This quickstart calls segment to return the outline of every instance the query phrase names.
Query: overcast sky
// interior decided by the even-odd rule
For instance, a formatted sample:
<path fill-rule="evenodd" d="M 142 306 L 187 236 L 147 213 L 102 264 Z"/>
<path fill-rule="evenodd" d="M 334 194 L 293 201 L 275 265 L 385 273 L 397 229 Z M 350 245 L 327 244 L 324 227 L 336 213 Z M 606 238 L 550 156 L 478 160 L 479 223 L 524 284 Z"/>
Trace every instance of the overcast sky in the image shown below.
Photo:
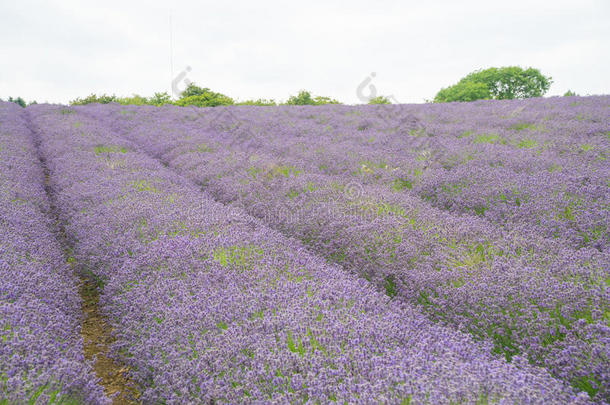
<path fill-rule="evenodd" d="M 610 0 L 411 1 L 260 1 L 164 1 L 48 1 L 0 0 L 0 98 L 19 96 L 31 100 L 65 103 L 74 98 L 94 93 L 151 95 L 158 91 L 171 92 L 171 82 L 182 72 L 188 73 L 178 81 L 178 90 L 183 88 L 185 79 L 240 100 L 263 97 L 281 100 L 304 89 L 348 103 L 359 103 L 358 85 L 370 78 L 361 95 L 367 96 L 372 88 L 379 95 L 393 96 L 400 103 L 419 103 L 432 98 L 439 89 L 452 84 L 471 71 L 484 67 L 514 65 L 537 67 L 555 80 L 548 95 L 559 95 L 570 89 L 582 94 L 610 94 Z M 170 55 L 170 14 L 173 30 L 173 76 Z"/>

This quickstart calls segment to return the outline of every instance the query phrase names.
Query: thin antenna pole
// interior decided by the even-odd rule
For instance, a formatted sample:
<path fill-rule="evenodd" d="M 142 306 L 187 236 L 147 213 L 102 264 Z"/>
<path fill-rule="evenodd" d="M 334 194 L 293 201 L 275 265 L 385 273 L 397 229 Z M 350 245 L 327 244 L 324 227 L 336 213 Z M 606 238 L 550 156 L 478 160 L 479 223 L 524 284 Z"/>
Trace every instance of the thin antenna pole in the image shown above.
<path fill-rule="evenodd" d="M 172 12 L 170 8 L 169 15 L 169 23 L 170 45 L 170 73 L 171 75 L 169 83 L 170 83 L 170 90 L 169 94 L 172 95 L 173 89 L 171 88 L 171 84 L 174 79 L 173 60 L 173 35 L 172 16 Z"/>

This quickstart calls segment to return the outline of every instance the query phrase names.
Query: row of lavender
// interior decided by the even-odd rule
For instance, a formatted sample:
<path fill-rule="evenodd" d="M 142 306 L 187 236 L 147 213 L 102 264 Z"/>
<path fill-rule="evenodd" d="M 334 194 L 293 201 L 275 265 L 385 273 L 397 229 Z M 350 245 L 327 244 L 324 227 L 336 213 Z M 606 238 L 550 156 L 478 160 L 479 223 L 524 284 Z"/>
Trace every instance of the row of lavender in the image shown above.
<path fill-rule="evenodd" d="M 238 204 L 273 227 L 298 238 L 324 256 L 384 286 L 389 293 L 423 305 L 432 315 L 494 342 L 496 351 L 510 357 L 520 353 L 598 399 L 608 399 L 610 383 L 610 315 L 608 239 L 608 165 L 603 164 L 609 146 L 603 128 L 607 128 L 607 97 L 572 100 L 573 109 L 562 100 L 477 105 L 440 107 L 401 107 L 380 118 L 382 110 L 358 108 L 284 109 L 195 110 L 110 107 L 86 110 L 104 122 L 113 122 L 115 129 L 182 174 L 204 186 L 220 201 Z M 482 200 L 487 204 L 484 210 L 469 209 L 466 205 Z M 470 187 L 447 186 L 458 178 Z M 459 122 L 460 115 L 474 116 L 473 120 Z M 439 195 L 453 198 L 449 208 Z M 479 134 L 468 133 L 467 127 L 479 129 Z M 540 149 L 519 146 L 543 145 Z M 423 143 L 421 137 L 435 139 Z"/>
<path fill-rule="evenodd" d="M 281 145 L 279 150 L 309 165 L 305 170 L 320 170 L 319 161 L 324 162 L 324 172 L 347 172 L 355 174 L 361 181 L 408 189 L 439 207 L 455 213 L 470 213 L 487 219 L 503 227 L 533 229 L 547 236 L 567 239 L 571 244 L 594 247 L 602 251 L 608 243 L 607 224 L 602 221 L 608 199 L 608 188 L 605 179 L 609 168 L 605 161 L 608 154 L 608 97 L 592 97 L 573 100 L 563 99 L 477 103 L 465 105 L 399 107 L 394 110 L 372 109 L 358 112 L 326 114 L 326 122 L 332 122 L 336 129 L 320 126 L 316 132 L 311 124 L 312 117 L 301 113 L 297 132 L 315 135 L 305 149 L 296 147 L 295 140 L 303 145 L 303 139 L 283 133 L 270 144 Z M 265 135 L 277 138 L 276 128 Z M 288 126 L 276 118 L 284 128 Z"/>
<path fill-rule="evenodd" d="M 607 172 L 607 97 L 591 97 L 578 101 L 560 100 L 520 101 L 452 106 L 425 106 L 360 108 L 330 107 L 316 112 L 306 109 L 269 109 L 263 114 L 253 109 L 213 111 L 209 113 L 182 112 L 181 128 L 199 129 L 210 124 L 221 131 L 242 132 L 237 138 L 223 139 L 231 145 L 237 141 L 256 152 L 270 151 L 286 158 L 291 165 L 307 173 L 348 174 L 365 184 L 374 183 L 396 188 L 408 189 L 437 206 L 455 213 L 469 213 L 486 218 L 503 227 L 533 229 L 548 236 L 566 238 L 572 244 L 604 250 L 608 243 L 607 229 L 601 219 L 609 191 L 603 175 Z M 200 148 L 214 148 L 204 144 Z"/>
<path fill-rule="evenodd" d="M 78 261 L 86 264 L 104 287 L 100 303 L 117 337 L 112 352 L 130 366 L 133 379 L 140 384 L 144 402 L 186 403 L 200 401 L 238 402 L 273 401 L 346 401 L 350 403 L 390 402 L 440 403 L 508 400 L 521 403 L 560 403 L 586 401 L 540 370 L 520 361 L 511 365 L 490 356 L 489 347 L 476 344 L 470 337 L 430 322 L 416 309 L 377 292 L 372 285 L 309 253 L 301 246 L 239 211 L 215 202 L 191 183 L 151 159 L 130 142 L 124 141 L 105 123 L 61 107 L 30 106 L 34 125 L 42 135 L 41 149 L 51 171 L 51 184 Z"/>
<path fill-rule="evenodd" d="M 604 250 L 609 241 L 606 225 L 602 220 L 607 209 L 608 193 L 607 177 L 608 131 L 607 96 L 571 100 L 564 99 L 475 104 L 464 106 L 421 106 L 349 109 L 337 107 L 313 114 L 311 109 L 269 110 L 267 114 L 256 114 L 256 110 L 245 109 L 226 123 L 222 112 L 205 114 L 202 120 L 191 122 L 195 128 L 206 125 L 211 117 L 213 126 L 223 130 L 243 120 L 242 129 L 254 136 L 225 139 L 231 143 L 246 139 L 249 147 L 256 151 L 270 151 L 289 160 L 289 164 L 307 173 L 348 174 L 364 184 L 372 183 L 409 190 L 439 207 L 455 213 L 469 213 L 483 217 L 503 227 L 533 229 L 547 236 L 567 239 L 569 243 Z M 188 120 L 180 126 L 190 126 Z"/>
<path fill-rule="evenodd" d="M 54 225 L 50 219 L 49 204 L 43 184 L 44 176 L 27 122 L 26 111 L 13 103 L 0 103 L 0 351 L 0 403 L 66 403 L 72 401 L 103 404 L 108 402 L 84 358 L 83 341 L 80 335 L 80 302 L 76 277 L 67 264 L 60 246 L 51 230 Z"/>

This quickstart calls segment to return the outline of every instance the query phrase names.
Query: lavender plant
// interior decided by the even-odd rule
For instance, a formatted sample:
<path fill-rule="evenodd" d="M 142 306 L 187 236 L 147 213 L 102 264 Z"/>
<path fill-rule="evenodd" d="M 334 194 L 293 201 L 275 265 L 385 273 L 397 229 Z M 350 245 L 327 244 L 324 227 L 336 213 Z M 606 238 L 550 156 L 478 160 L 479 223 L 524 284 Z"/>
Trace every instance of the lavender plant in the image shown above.
<path fill-rule="evenodd" d="M 116 335 L 112 353 L 131 367 L 132 378 L 140 384 L 144 403 L 249 402 L 449 403 L 504 402 L 535 403 L 588 403 L 587 394 L 575 394 L 569 387 L 517 355 L 511 364 L 491 356 L 491 345 L 430 320 L 406 300 L 392 300 L 371 283 L 310 252 L 303 244 L 274 230 L 239 207 L 215 202 L 216 192 L 209 194 L 187 178 L 161 163 L 144 153 L 164 153 L 161 144 L 149 138 L 148 146 L 140 143 L 141 138 L 112 124 L 123 120 L 140 124 L 139 110 L 76 106 L 71 114 L 62 114 L 59 106 L 38 106 L 29 108 L 42 153 L 50 172 L 49 182 L 76 259 L 87 267 L 102 289 L 100 305 Z M 224 174 L 224 159 L 241 169 L 240 158 L 255 159 L 259 152 L 251 154 L 255 142 L 239 149 L 237 141 L 230 151 L 222 151 L 223 160 L 209 162 Z M 285 165 L 251 170 L 253 179 L 260 175 L 276 179 L 300 178 L 302 171 L 298 166 Z M 155 127 L 162 132 L 176 130 L 174 119 L 189 121 L 188 110 L 162 109 Z M 195 153 L 205 155 L 219 151 L 223 144 L 212 138 L 197 144 Z M 246 202 L 232 189 L 219 189 L 230 199 Z M 259 184 L 262 198 L 272 189 Z M 207 168 L 205 160 L 192 163 Z M 325 192 L 314 184 L 311 191 Z"/>
<path fill-rule="evenodd" d="M 54 233 L 49 202 L 43 184 L 44 176 L 28 124 L 27 113 L 14 103 L 0 103 L 0 403 L 62 403 L 83 402 L 95 404 L 109 404 L 109 400 L 104 394 L 83 354 L 83 340 L 80 334 L 81 304 L 77 288 L 77 279 L 68 265 Z"/>
<path fill-rule="evenodd" d="M 608 151 L 607 97 L 588 97 L 575 101 L 560 99 L 473 103 L 469 105 L 299 108 L 233 108 L 229 114 L 208 110 L 129 108 L 131 118 L 121 118 L 116 108 L 82 110 L 103 122 L 112 122 L 113 129 L 203 188 L 221 202 L 240 206 L 272 227 L 298 239 L 319 254 L 373 281 L 389 295 L 420 306 L 434 319 L 445 321 L 493 344 L 493 351 L 509 359 L 521 354 L 599 400 L 608 400 L 610 357 L 610 331 L 608 234 L 609 168 L 605 162 Z"/>

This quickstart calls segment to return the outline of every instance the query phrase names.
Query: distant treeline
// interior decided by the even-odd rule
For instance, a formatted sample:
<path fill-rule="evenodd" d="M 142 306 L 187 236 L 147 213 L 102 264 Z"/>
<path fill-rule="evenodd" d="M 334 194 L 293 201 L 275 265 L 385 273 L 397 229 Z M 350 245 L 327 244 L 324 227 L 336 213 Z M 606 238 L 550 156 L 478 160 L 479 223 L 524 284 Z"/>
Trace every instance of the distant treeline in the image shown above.
<path fill-rule="evenodd" d="M 28 105 L 37 104 L 36 100 L 29 103 L 25 103 L 27 102 L 21 97 L 20 97 L 12 98 L 14 97 L 10 97 L 6 100 L 9 102 L 12 102 L 17 104 L 21 106 L 22 107 L 26 107 L 26 105 Z M 3 101 L 1 98 L 0 101 Z"/>
<path fill-rule="evenodd" d="M 440 90 L 434 98 L 432 102 L 474 101 L 484 99 L 507 99 L 541 97 L 547 92 L 553 82 L 551 77 L 543 75 L 539 70 L 531 67 L 526 69 L 516 66 L 509 66 L 475 71 L 462 78 L 458 83 Z M 136 95 L 129 97 L 120 97 L 104 94 L 100 95 L 92 94 L 84 98 L 77 98 L 69 103 L 73 105 L 81 105 L 93 103 L 107 104 L 113 102 L 126 105 L 150 105 L 159 106 L 166 105 L 210 107 L 233 105 L 270 106 L 283 105 L 316 105 L 339 104 L 343 103 L 329 97 L 321 96 L 313 96 L 308 90 L 302 90 L 296 95 L 291 96 L 284 102 L 277 102 L 272 99 L 262 99 L 238 101 L 224 94 L 213 91 L 208 88 L 191 83 L 187 87 L 176 101 L 166 92 L 156 93 L 151 97 Z M 383 95 L 369 99 L 368 104 L 391 104 L 390 100 Z M 20 97 L 15 98 L 9 97 L 8 101 L 14 102 L 25 108 L 26 102 Z M 569 89 L 563 96 L 577 96 Z M 28 104 L 37 104 L 34 101 Z"/>
<path fill-rule="evenodd" d="M 310 105 L 341 104 L 339 101 L 325 96 L 312 96 L 311 92 L 304 90 L 300 91 L 297 96 L 290 96 L 286 102 L 279 103 L 272 99 L 261 99 L 241 101 L 237 101 L 227 95 L 213 91 L 208 88 L 200 87 L 191 82 L 181 94 L 179 99 L 173 100 L 167 92 L 160 93 L 156 93 L 151 97 L 146 97 L 138 95 L 134 95 L 130 97 L 118 97 L 114 95 L 97 95 L 93 94 L 85 98 L 81 98 L 71 101 L 71 105 L 79 105 L 93 103 L 100 103 L 104 104 L 114 102 L 127 105 L 151 105 L 160 106 L 169 104 L 181 106 L 214 107 L 218 106 L 239 105 L 267 106 L 286 105 Z"/>

